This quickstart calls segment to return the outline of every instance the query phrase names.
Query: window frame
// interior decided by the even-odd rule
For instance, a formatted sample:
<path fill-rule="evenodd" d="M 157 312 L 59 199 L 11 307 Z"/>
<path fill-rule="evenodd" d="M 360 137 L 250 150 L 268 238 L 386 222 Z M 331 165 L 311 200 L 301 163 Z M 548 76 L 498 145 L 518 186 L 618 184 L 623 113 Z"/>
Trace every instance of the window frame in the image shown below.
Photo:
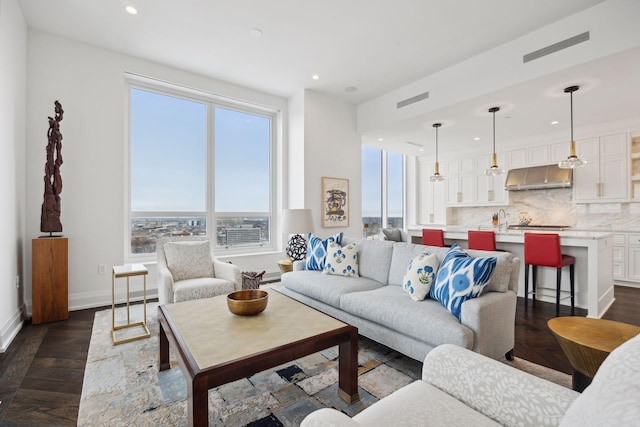
<path fill-rule="evenodd" d="M 218 256 L 242 255 L 272 252 L 277 250 L 279 227 L 276 220 L 277 194 L 277 179 L 276 160 L 280 114 L 278 109 L 238 100 L 136 75 L 125 73 L 125 88 L 126 94 L 124 155 L 125 159 L 124 205 L 124 254 L 127 262 L 142 262 L 155 261 L 157 253 L 131 253 L 132 219 L 138 217 L 204 217 L 206 222 L 206 235 L 210 237 L 213 252 Z M 180 212 L 174 211 L 132 212 L 131 207 L 131 167 L 132 131 L 131 126 L 132 92 L 136 89 L 206 104 L 206 155 L 205 212 Z M 241 216 L 246 217 L 267 217 L 269 222 L 269 239 L 267 244 L 237 247 L 217 246 L 217 227 L 215 205 L 215 113 L 215 107 L 219 107 L 266 118 L 270 121 L 269 174 L 269 212 L 227 212 L 219 217 Z"/>

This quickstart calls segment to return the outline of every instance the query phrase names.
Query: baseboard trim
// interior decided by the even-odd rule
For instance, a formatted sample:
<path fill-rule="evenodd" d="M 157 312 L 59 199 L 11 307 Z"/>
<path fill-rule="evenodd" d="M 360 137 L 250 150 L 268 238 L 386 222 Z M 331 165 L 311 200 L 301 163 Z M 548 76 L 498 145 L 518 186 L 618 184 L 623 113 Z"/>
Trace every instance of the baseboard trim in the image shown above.
<path fill-rule="evenodd" d="M 0 330 L 0 353 L 5 353 L 9 346 L 22 328 L 23 324 L 23 317 L 22 315 L 24 307 L 19 307 L 14 313 L 8 321 L 4 324 Z"/>

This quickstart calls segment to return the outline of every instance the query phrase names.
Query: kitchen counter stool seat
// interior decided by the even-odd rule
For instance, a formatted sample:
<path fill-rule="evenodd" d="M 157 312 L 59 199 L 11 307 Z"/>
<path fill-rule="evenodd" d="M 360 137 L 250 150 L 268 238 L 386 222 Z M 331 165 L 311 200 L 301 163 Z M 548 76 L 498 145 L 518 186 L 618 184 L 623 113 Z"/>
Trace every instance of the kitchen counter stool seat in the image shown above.
<path fill-rule="evenodd" d="M 563 267 L 569 266 L 570 270 L 570 294 L 572 314 L 575 306 L 575 257 L 561 253 L 559 234 L 549 233 L 524 233 L 524 251 L 525 273 L 525 310 L 528 306 L 529 282 L 529 267 L 532 266 L 532 300 L 534 305 L 536 298 L 537 272 L 537 266 L 552 267 L 557 268 L 556 289 L 556 316 L 559 316 L 559 311 L 561 287 L 561 276 Z"/>
<path fill-rule="evenodd" d="M 468 230 L 468 249 L 480 250 L 491 251 L 496 251 L 495 233 L 494 231 L 490 231 Z"/>
<path fill-rule="evenodd" d="M 444 240 L 444 231 L 441 229 L 422 229 L 422 244 L 424 245 L 441 247 L 445 247 Z"/>

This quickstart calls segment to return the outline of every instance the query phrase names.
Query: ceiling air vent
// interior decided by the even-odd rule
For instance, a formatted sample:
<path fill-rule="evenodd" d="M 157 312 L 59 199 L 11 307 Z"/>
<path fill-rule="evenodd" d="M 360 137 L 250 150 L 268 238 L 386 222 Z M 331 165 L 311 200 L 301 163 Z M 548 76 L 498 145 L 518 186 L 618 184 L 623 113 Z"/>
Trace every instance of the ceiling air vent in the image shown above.
<path fill-rule="evenodd" d="M 423 93 L 404 100 L 397 103 L 397 109 L 407 106 L 420 101 L 428 98 L 429 97 L 429 93 L 428 91 Z"/>
<path fill-rule="evenodd" d="M 523 64 L 559 51 L 578 44 L 590 40 L 590 35 L 589 31 L 583 33 L 567 39 L 548 46 L 527 54 L 523 56 Z"/>

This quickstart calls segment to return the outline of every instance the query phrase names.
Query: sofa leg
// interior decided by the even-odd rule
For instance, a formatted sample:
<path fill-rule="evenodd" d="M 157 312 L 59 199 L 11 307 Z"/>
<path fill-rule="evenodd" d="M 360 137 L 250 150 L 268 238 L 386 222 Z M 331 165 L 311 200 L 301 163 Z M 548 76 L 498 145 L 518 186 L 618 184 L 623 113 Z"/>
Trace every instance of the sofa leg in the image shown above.
<path fill-rule="evenodd" d="M 514 352 L 512 348 L 510 351 L 509 351 L 505 354 L 505 358 L 509 361 L 513 361 L 514 359 Z"/>

